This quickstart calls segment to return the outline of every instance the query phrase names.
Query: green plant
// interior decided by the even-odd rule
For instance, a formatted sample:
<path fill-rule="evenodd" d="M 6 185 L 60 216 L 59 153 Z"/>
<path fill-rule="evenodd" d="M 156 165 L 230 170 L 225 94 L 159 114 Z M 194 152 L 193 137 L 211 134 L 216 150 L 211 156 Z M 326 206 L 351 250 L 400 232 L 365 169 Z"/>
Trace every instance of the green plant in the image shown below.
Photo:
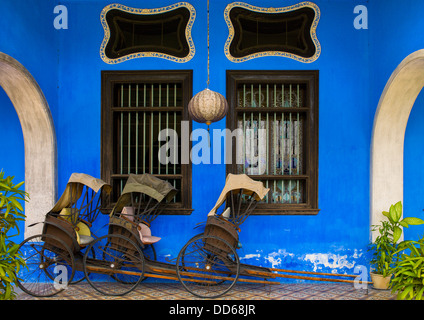
<path fill-rule="evenodd" d="M 13 287 L 16 282 L 16 274 L 25 263 L 18 250 L 19 245 L 8 239 L 19 234 L 18 221 L 26 220 L 23 212 L 22 201 L 27 201 L 27 193 L 19 189 L 24 182 L 13 184 L 13 177 L 4 177 L 4 172 L 0 170 L 0 300 L 13 300 L 16 296 Z M 15 234 L 9 234 L 13 230 L 17 230 Z"/>
<path fill-rule="evenodd" d="M 373 252 L 373 256 L 370 262 L 374 273 L 380 274 L 385 277 L 391 274 L 391 269 L 397 258 L 399 253 L 398 248 L 398 242 L 403 232 L 401 227 L 408 227 L 411 225 L 417 225 L 424 224 L 423 219 L 412 217 L 408 217 L 401 219 L 402 215 L 402 204 L 400 201 L 395 204 L 390 206 L 389 212 L 383 210 L 382 214 L 387 217 L 387 221 L 382 221 L 380 225 L 372 225 L 372 231 L 379 231 L 379 234 L 376 239 L 371 245 L 371 251 Z"/>
<path fill-rule="evenodd" d="M 398 292 L 397 299 L 402 300 L 424 300 L 424 239 L 420 239 L 419 241 L 405 241 L 398 252 L 403 252 L 396 262 L 393 270 L 393 277 L 390 284 L 393 293 Z"/>

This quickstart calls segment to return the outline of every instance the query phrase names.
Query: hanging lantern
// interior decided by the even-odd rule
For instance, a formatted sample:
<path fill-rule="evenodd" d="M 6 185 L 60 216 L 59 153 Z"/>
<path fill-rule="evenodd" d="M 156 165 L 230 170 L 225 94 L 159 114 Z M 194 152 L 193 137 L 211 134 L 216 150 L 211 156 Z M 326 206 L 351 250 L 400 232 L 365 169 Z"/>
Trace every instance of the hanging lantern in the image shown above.
<path fill-rule="evenodd" d="M 188 111 L 191 117 L 194 121 L 207 124 L 209 129 L 209 125 L 213 122 L 218 121 L 225 117 L 228 110 L 228 104 L 224 96 L 217 92 L 209 90 L 210 75 L 209 66 L 210 61 L 209 44 L 209 0 L 207 2 L 207 35 L 208 53 L 207 70 L 208 76 L 206 89 L 196 94 L 190 101 L 188 105 Z"/>
<path fill-rule="evenodd" d="M 190 101 L 188 105 L 188 111 L 191 117 L 194 121 L 207 124 L 209 129 L 209 125 L 213 122 L 218 121 L 225 117 L 228 110 L 228 104 L 224 96 L 217 92 L 210 90 L 208 88 L 196 94 Z"/>

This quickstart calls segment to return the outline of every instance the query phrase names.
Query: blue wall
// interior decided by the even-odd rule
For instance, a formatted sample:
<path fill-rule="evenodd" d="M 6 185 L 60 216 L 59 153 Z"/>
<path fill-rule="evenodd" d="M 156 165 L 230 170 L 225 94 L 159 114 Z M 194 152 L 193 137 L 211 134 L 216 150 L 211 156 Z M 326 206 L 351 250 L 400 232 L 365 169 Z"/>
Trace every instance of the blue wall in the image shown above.
<path fill-rule="evenodd" d="M 370 63 L 372 67 L 370 80 L 370 97 L 371 107 L 375 109 L 385 85 L 394 70 L 409 54 L 424 48 L 424 38 L 417 35 L 417 30 L 424 30 L 424 21 L 421 16 L 424 9 L 424 3 L 420 1 L 407 0 L 402 2 L 394 1 L 385 1 L 383 6 L 379 1 L 371 1 L 369 9 L 370 19 Z M 424 219 L 424 184 L 423 155 L 424 151 L 423 142 L 424 133 L 422 125 L 424 117 L 424 97 L 422 91 L 416 101 L 410 115 L 405 133 L 404 152 L 404 199 L 403 204 L 404 216 L 408 217 L 412 216 Z M 420 239 L 424 233 L 424 225 L 414 226 L 404 230 L 405 239 Z M 399 198 L 392 201 L 397 202 Z"/>
<path fill-rule="evenodd" d="M 11 1 L 0 1 L 0 11 L 2 15 L 0 22 L 0 51 L 14 58 L 29 71 L 38 83 L 50 107 L 54 123 L 57 121 L 57 95 L 58 79 L 57 72 L 58 60 L 56 35 L 53 26 L 53 7 L 51 1 L 39 1 L 17 0 Z M 16 112 L 9 98 L 2 88 L 0 90 L 0 116 L 1 130 L 0 167 L 7 176 L 15 176 L 14 182 L 17 183 L 25 180 L 24 140 L 20 123 Z M 19 230 L 24 230 L 22 222 Z"/>
<path fill-rule="evenodd" d="M 322 11 L 316 34 L 323 50 L 316 62 L 307 64 L 281 57 L 263 57 L 240 63 L 232 63 L 225 57 L 223 49 L 228 36 L 228 29 L 223 17 L 223 12 L 229 0 L 215 0 L 210 2 L 210 63 L 211 81 L 210 88 L 225 95 L 225 73 L 227 69 L 239 69 L 320 70 L 319 95 L 319 214 L 315 216 L 251 216 L 242 226 L 240 237 L 243 247 L 238 253 L 245 263 L 305 270 L 318 270 L 352 273 L 355 265 L 367 265 L 366 249 L 369 239 L 369 154 L 373 119 L 379 96 L 391 73 L 404 57 L 413 51 L 423 47 L 422 40 L 403 36 L 404 47 L 392 43 L 392 35 L 387 29 L 395 31 L 399 24 L 393 24 L 391 16 L 399 14 L 396 1 L 382 1 L 361 2 L 344 0 L 330 1 L 314 1 Z M 54 118 L 58 149 L 58 193 L 62 193 L 71 172 L 83 172 L 100 177 L 100 70 L 132 70 L 193 69 L 193 94 L 206 88 L 207 72 L 207 31 L 206 0 L 189 0 L 196 10 L 196 18 L 191 34 L 197 51 L 193 59 L 183 64 L 157 58 L 134 59 L 115 65 L 109 65 L 102 61 L 99 54 L 100 45 L 103 39 L 103 29 L 100 23 L 100 12 L 111 1 L 59 1 L 68 8 L 68 30 L 55 30 L 53 26 L 53 8 L 58 2 L 41 1 L 36 5 L 31 1 L 9 1 L 0 4 L 0 10 L 6 17 L 0 21 L 0 51 L 10 55 L 22 63 L 39 83 L 48 100 Z M 175 258 L 188 239 L 200 231 L 193 229 L 196 224 L 206 219 L 206 215 L 217 199 L 225 180 L 225 165 L 201 165 L 192 167 L 192 203 L 194 211 L 190 216 L 161 216 L 153 223 L 153 233 L 163 238 L 156 246 L 160 259 Z M 16 153 L 2 158 L 0 166 L 23 179 L 23 138 L 10 102 L 0 91 L 0 112 L 2 119 L 9 121 L 7 137 L 9 146 L 16 146 Z M 423 111 L 419 111 L 414 123 L 408 126 L 406 154 L 414 153 L 408 157 L 412 167 L 417 168 L 420 160 L 418 151 L 414 151 L 422 136 L 419 126 Z M 358 4 L 365 4 L 370 10 L 369 30 L 358 30 L 353 27 L 354 7 Z M 178 1 L 119 1 L 129 7 L 162 7 Z M 279 7 L 298 3 L 294 1 L 255 0 L 247 3 L 264 7 Z M 413 189 L 406 189 L 405 199 L 410 207 L 418 200 L 407 197 L 423 185 L 416 183 Z M 418 14 L 419 10 L 407 6 L 399 17 L 404 21 L 409 14 Z M 226 120 L 221 120 L 213 128 L 224 128 Z M 203 126 L 193 122 L 193 129 Z"/>

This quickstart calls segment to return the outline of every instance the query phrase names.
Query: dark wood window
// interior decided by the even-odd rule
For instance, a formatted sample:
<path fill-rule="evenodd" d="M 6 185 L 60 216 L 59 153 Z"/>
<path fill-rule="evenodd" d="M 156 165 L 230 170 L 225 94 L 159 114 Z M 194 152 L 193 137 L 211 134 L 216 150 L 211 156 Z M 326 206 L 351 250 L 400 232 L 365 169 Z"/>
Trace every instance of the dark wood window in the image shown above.
<path fill-rule="evenodd" d="M 181 122 L 189 119 L 187 107 L 192 94 L 192 71 L 102 71 L 102 126 L 101 173 L 102 179 L 111 184 L 113 189 L 110 198 L 104 201 L 103 205 L 110 208 L 117 200 L 124 186 L 129 174 L 135 174 L 150 173 L 173 184 L 180 192 L 163 213 L 182 214 L 191 212 L 191 166 L 187 164 L 181 164 Z M 159 131 L 165 130 L 174 130 L 178 135 L 178 140 L 173 140 L 174 156 L 179 158 L 172 161 L 159 161 L 159 149 L 167 142 L 158 140 Z"/>
<path fill-rule="evenodd" d="M 257 180 L 261 180 L 270 191 L 266 197 L 256 208 L 255 214 L 318 214 L 318 71 L 229 71 L 227 73 L 227 97 L 230 109 L 227 118 L 227 127 L 232 130 L 238 129 L 239 133 L 233 136 L 237 144 L 241 144 L 240 148 L 234 148 L 232 163 L 227 165 L 227 173 L 244 173 Z"/>

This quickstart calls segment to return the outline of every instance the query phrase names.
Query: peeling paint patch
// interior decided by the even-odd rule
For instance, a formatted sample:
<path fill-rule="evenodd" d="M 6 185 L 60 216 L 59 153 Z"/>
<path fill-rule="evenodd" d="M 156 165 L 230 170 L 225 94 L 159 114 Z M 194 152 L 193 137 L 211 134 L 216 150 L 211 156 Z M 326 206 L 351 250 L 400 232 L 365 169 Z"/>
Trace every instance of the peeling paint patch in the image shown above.
<path fill-rule="evenodd" d="M 273 252 L 271 253 L 267 256 L 264 258 L 270 263 L 271 263 L 272 268 L 275 268 L 281 265 L 283 261 L 286 257 L 290 257 L 293 258 L 294 256 L 294 254 L 293 253 L 289 253 L 284 249 L 280 249 L 276 252 Z"/>
<path fill-rule="evenodd" d="M 243 257 L 240 257 L 240 260 L 247 259 L 260 258 L 261 256 L 261 254 L 248 254 Z"/>
<path fill-rule="evenodd" d="M 347 255 L 317 253 L 318 254 L 306 254 L 304 260 L 309 261 L 314 265 L 313 271 L 317 271 L 318 268 L 327 267 L 333 269 L 333 272 L 336 273 L 336 269 L 347 268 L 352 269 L 356 263 L 347 261 Z"/>
<path fill-rule="evenodd" d="M 363 252 L 359 252 L 359 254 L 357 249 L 354 250 L 353 258 L 358 259 L 362 257 L 363 256 Z"/>

